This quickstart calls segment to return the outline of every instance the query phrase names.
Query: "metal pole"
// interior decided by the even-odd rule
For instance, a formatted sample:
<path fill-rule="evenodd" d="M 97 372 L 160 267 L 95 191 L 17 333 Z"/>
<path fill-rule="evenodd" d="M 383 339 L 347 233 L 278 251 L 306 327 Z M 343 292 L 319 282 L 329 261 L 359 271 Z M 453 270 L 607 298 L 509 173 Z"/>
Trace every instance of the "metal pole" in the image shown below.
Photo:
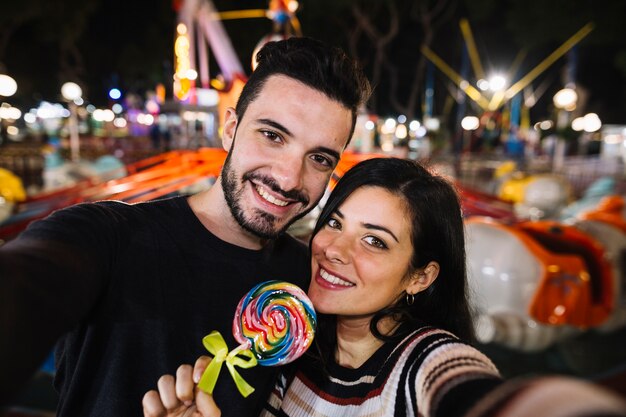
<path fill-rule="evenodd" d="M 75 162 L 79 160 L 80 147 L 79 140 L 78 124 L 76 106 L 74 102 L 70 101 L 69 106 L 70 114 L 68 127 L 69 129 L 70 138 L 71 160 Z"/>

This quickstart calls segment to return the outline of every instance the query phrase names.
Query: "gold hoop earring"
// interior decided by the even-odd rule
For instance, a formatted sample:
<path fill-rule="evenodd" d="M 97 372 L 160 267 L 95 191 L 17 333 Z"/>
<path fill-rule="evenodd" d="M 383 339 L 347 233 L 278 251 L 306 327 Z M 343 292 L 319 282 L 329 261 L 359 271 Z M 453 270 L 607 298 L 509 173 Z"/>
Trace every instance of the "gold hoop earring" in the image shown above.
<path fill-rule="evenodd" d="M 406 296 L 406 302 L 408 306 L 413 305 L 414 301 L 414 294 L 411 294 L 407 293 Z"/>

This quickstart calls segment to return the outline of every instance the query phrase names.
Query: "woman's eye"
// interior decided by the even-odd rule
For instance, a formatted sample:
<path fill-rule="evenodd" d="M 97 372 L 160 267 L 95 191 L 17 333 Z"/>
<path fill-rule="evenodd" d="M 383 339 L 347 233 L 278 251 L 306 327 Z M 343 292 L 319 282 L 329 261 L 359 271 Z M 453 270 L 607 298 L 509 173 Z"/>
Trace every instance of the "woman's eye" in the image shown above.
<path fill-rule="evenodd" d="M 333 229 L 340 229 L 341 226 L 338 220 L 334 219 L 335 218 L 330 218 L 327 222 L 327 226 Z"/>
<path fill-rule="evenodd" d="M 374 236 L 368 236 L 364 238 L 365 242 L 370 245 L 377 248 L 386 249 L 388 248 L 385 242 L 382 240 Z"/>

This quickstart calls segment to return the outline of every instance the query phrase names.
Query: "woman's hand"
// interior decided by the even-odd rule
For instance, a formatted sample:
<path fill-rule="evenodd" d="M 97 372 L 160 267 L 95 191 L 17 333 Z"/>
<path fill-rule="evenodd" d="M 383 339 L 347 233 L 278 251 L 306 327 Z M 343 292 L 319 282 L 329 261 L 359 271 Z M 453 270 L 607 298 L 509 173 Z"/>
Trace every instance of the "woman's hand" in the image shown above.
<path fill-rule="evenodd" d="M 144 396 L 142 401 L 144 417 L 220 417 L 221 413 L 212 396 L 198 389 L 196 385 L 212 358 L 203 355 L 196 362 L 193 368 L 189 365 L 182 365 L 177 369 L 176 376 L 164 375 L 158 380 L 158 391 L 154 390 L 148 391 Z"/>

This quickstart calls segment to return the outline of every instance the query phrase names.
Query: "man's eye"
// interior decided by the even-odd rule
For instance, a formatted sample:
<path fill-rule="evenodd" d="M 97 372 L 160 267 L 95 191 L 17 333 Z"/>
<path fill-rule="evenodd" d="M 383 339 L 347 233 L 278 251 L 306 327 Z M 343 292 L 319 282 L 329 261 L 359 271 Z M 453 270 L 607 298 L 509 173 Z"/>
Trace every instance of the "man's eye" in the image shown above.
<path fill-rule="evenodd" d="M 388 248 L 385 242 L 382 240 L 374 236 L 368 236 L 364 238 L 364 239 L 366 243 L 377 248 L 383 249 L 387 249 Z"/>
<path fill-rule="evenodd" d="M 329 158 L 325 156 L 321 155 L 312 155 L 311 158 L 313 160 L 317 163 L 326 167 L 332 167 L 333 165 L 333 161 Z"/>
<path fill-rule="evenodd" d="M 281 137 L 276 133 L 272 131 L 264 130 L 260 132 L 268 139 L 277 142 L 281 140 Z"/>

